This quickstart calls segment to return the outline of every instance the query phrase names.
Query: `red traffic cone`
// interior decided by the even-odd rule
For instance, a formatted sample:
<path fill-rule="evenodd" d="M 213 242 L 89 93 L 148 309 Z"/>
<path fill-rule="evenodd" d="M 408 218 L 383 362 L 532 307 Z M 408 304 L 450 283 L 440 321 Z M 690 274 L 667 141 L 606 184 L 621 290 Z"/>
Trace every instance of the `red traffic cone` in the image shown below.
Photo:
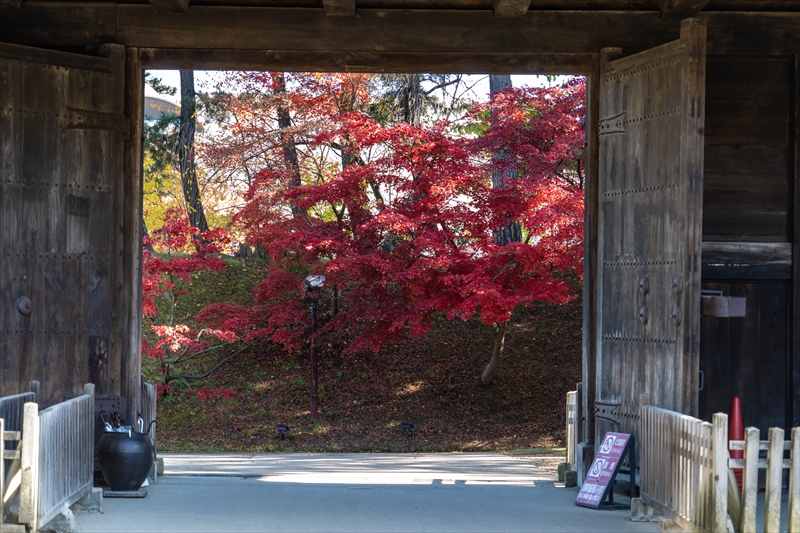
<path fill-rule="evenodd" d="M 744 441 L 744 431 L 741 411 L 740 400 L 738 396 L 734 396 L 731 409 L 731 413 L 729 419 L 728 437 L 729 441 L 733 440 Z M 742 491 L 743 469 L 739 468 L 734 468 L 733 470 L 740 492 Z M 744 457 L 744 450 L 730 450 L 730 457 L 736 459 L 740 459 Z"/>

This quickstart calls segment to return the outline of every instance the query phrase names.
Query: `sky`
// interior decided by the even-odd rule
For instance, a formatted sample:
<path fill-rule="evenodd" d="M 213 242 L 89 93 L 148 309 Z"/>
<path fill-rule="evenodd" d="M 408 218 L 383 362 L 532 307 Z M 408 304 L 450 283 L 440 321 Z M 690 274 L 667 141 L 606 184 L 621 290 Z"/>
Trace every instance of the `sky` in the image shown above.
<path fill-rule="evenodd" d="M 512 81 L 514 87 L 529 86 L 546 86 L 555 83 L 561 83 L 569 77 L 560 75 L 553 83 L 547 81 L 546 76 L 526 75 L 511 75 Z M 195 81 L 198 89 L 208 91 L 213 85 L 216 77 L 221 75 L 222 71 L 195 71 Z M 178 88 L 180 87 L 179 70 L 148 70 L 152 75 L 161 79 L 163 83 Z M 486 95 L 488 98 L 489 88 L 488 75 L 470 75 L 479 80 L 475 87 L 475 93 L 479 95 Z M 179 103 L 179 94 L 174 99 L 175 103 Z M 173 100 L 167 97 L 168 100 Z"/>

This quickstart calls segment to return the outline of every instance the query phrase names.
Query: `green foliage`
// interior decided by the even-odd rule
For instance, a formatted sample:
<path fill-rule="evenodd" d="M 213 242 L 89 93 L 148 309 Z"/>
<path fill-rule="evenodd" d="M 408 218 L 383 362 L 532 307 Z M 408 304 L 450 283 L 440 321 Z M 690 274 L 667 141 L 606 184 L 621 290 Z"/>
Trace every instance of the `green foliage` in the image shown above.
<path fill-rule="evenodd" d="M 183 200 L 180 177 L 177 167 L 176 159 L 180 118 L 163 114 L 157 120 L 145 120 L 143 150 L 144 154 L 143 183 L 143 201 L 145 223 L 149 232 L 159 228 L 164 224 L 166 211 L 171 208 L 178 207 L 183 208 Z"/>
<path fill-rule="evenodd" d="M 216 90 L 208 93 L 202 92 L 197 92 L 197 103 L 200 113 L 211 123 L 221 126 L 227 125 L 230 115 L 229 107 L 230 103 L 230 95 L 222 90 Z"/>
<path fill-rule="evenodd" d="M 166 210 L 176 207 L 186 210 L 180 175 L 178 158 L 180 138 L 181 117 L 162 113 L 158 118 L 145 120 L 143 149 L 144 153 L 144 220 L 149 232 L 162 227 Z M 211 228 L 228 226 L 234 214 L 227 208 L 231 201 L 229 186 L 225 183 L 211 183 L 210 175 L 215 173 L 216 169 L 209 170 L 198 164 L 197 173 L 206 220 Z M 207 94 L 198 93 L 199 113 L 202 117 L 219 124 L 223 123 L 227 112 L 225 108 L 225 95 L 218 93 Z M 147 72 L 145 74 L 147 83 L 159 93 L 175 96 L 177 89 L 163 84 L 162 80 Z M 202 123 L 198 122 L 198 129 L 196 135 L 202 139 L 203 133 Z"/>
<path fill-rule="evenodd" d="M 176 158 L 178 147 L 180 124 L 180 117 L 161 113 L 158 119 L 145 121 L 143 147 L 144 151 L 150 158 L 151 162 L 149 166 L 145 165 L 145 173 L 158 173 L 176 166 L 177 162 Z"/>
<path fill-rule="evenodd" d="M 143 204 L 145 225 L 150 233 L 163 225 L 167 210 L 178 207 L 182 209 L 180 185 L 180 178 L 171 166 L 164 166 L 154 160 L 151 154 L 146 151 L 144 155 Z"/>
<path fill-rule="evenodd" d="M 171 96 L 175 96 L 177 92 L 176 88 L 162 83 L 162 79 L 154 76 L 149 72 L 145 72 L 145 82 L 154 89 L 157 93 Z"/>
<path fill-rule="evenodd" d="M 262 259 L 256 257 L 245 260 L 239 260 L 230 258 L 224 259 L 227 265 L 226 269 L 220 272 L 201 271 L 193 275 L 191 285 L 177 279 L 175 289 L 176 296 L 175 322 L 195 326 L 194 317 L 201 308 L 213 303 L 230 302 L 245 306 L 253 306 L 253 287 L 265 278 L 270 263 Z M 164 323 L 163 317 L 169 316 L 170 301 L 158 302 L 159 310 L 155 322 Z M 150 329 L 145 325 L 145 334 Z"/>

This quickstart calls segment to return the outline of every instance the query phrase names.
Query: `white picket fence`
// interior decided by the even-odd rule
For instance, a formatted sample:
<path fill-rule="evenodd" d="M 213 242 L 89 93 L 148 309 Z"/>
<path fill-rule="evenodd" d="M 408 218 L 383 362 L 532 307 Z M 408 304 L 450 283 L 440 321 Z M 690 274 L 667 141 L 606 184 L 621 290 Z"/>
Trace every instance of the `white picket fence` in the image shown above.
<path fill-rule="evenodd" d="M 757 531 L 756 520 L 759 468 L 767 468 L 767 480 L 763 532 L 780 533 L 781 498 L 783 469 L 790 468 L 788 533 L 800 533 L 800 428 L 792 428 L 792 441 L 783 441 L 784 431 L 779 428 L 770 428 L 768 441 L 759 441 L 760 430 L 747 427 L 745 441 L 728 441 L 728 415 L 721 413 L 714 414 L 712 424 L 689 416 L 643 404 L 640 410 L 640 468 L 642 501 L 673 520 L 688 531 L 726 532 L 729 514 L 735 531 L 749 533 Z M 744 468 L 743 490 L 741 495 L 731 468 Z M 730 459 L 728 447 L 745 451 L 745 459 Z M 767 450 L 768 459 L 759 459 L 759 450 Z M 790 459 L 784 459 L 784 450 L 790 450 Z"/>
<path fill-rule="evenodd" d="M 671 517 L 682 527 L 689 530 L 708 531 L 712 529 L 714 504 L 712 487 L 713 459 L 713 429 L 711 424 L 686 415 L 646 405 L 640 409 L 640 498 L 647 504 L 663 514 Z"/>
<path fill-rule="evenodd" d="M 34 531 L 51 520 L 66 506 L 70 505 L 92 490 L 93 480 L 94 432 L 94 385 L 87 384 L 83 395 L 52 406 L 40 412 L 36 402 L 24 402 L 21 433 L 4 434 L 4 439 L 17 440 L 21 443 L 19 452 L 9 456 L 15 463 L 10 476 L 3 477 L 2 489 L 4 502 L 10 500 L 19 487 L 19 522 Z M 12 531 L 16 528 L 10 524 L 2 524 L 3 531 Z M 0 427 L 5 426 L 2 420 Z"/>
<path fill-rule="evenodd" d="M 780 428 L 770 428 L 767 441 L 759 441 L 760 429 L 750 427 L 745 430 L 745 441 L 730 441 L 730 449 L 735 450 L 744 450 L 744 459 L 729 459 L 728 464 L 731 468 L 743 468 L 741 502 L 734 498 L 729 509 L 736 531 L 756 531 L 756 522 L 758 483 L 758 469 L 766 468 L 766 487 L 763 532 L 768 533 L 779 533 L 781 529 L 780 524 L 783 469 L 789 468 L 788 529 L 790 533 L 800 533 L 800 462 L 800 427 L 792 428 L 790 441 L 784 441 L 784 430 Z M 767 450 L 767 459 L 759 459 L 760 450 Z M 790 459 L 784 459 L 785 450 L 790 450 Z"/>

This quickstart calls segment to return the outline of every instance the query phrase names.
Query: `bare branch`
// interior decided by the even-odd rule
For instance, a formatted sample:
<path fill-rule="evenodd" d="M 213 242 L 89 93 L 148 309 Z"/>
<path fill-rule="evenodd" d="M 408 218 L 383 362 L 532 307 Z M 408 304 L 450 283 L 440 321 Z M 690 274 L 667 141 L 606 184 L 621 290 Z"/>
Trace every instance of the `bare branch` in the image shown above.
<path fill-rule="evenodd" d="M 189 380 L 198 381 L 206 378 L 228 361 L 241 353 L 254 344 L 255 341 L 247 344 L 235 352 L 224 358 L 206 372 L 198 375 L 169 375 L 165 376 L 165 384 L 167 384 L 171 381 L 177 379 L 182 381 L 186 384 L 188 388 L 191 388 Z"/>

